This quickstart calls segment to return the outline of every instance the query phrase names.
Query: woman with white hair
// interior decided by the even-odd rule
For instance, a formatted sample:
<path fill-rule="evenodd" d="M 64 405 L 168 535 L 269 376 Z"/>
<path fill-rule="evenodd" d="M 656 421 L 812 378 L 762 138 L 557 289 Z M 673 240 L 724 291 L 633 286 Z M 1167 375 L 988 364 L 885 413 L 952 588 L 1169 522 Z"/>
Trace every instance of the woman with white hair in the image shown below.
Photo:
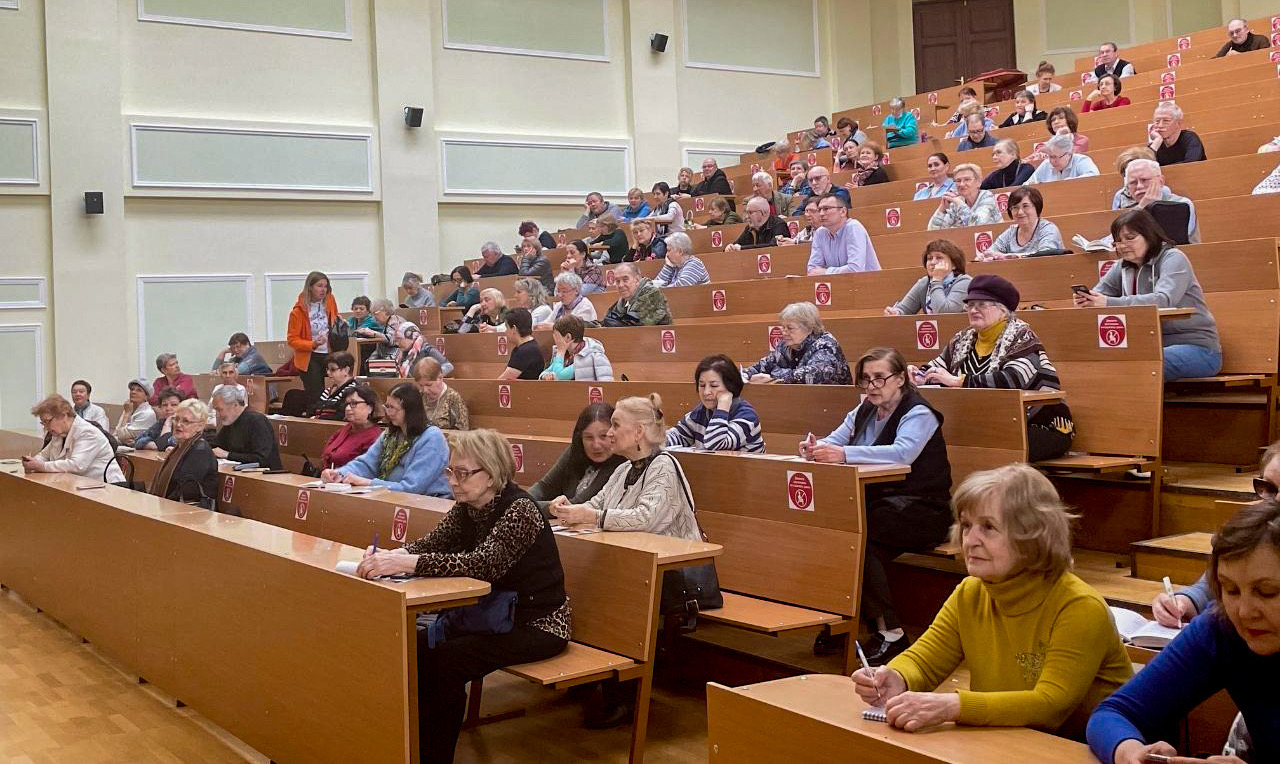
<path fill-rule="evenodd" d="M 1091 158 L 1084 154 L 1075 152 L 1073 138 L 1067 134 L 1059 134 L 1046 141 L 1044 151 L 1046 158 L 1027 181 L 1026 185 L 1100 175 L 1099 170 Z"/>
<path fill-rule="evenodd" d="M 552 313 L 552 309 L 548 302 L 547 292 L 540 280 L 532 277 L 519 278 L 515 283 L 508 307 L 517 307 L 529 310 L 535 325 L 549 321 Z"/>
<path fill-rule="evenodd" d="M 405 291 L 404 307 L 433 307 L 437 304 L 431 289 L 423 286 L 423 280 L 421 275 L 411 272 L 406 272 L 402 278 L 402 286 Z"/>
<path fill-rule="evenodd" d="M 480 292 L 480 302 L 470 308 L 464 316 L 459 332 L 463 333 L 471 331 L 490 332 L 505 331 L 506 327 L 505 316 L 508 308 L 505 297 L 500 290 L 493 288 L 486 288 Z"/>
<path fill-rule="evenodd" d="M 783 338 L 771 352 L 755 364 L 744 369 L 744 377 L 752 383 L 852 384 L 850 368 L 839 342 L 825 329 L 816 306 L 808 301 L 788 304 L 779 315 Z"/>
<path fill-rule="evenodd" d="M 965 163 L 957 166 L 953 169 L 954 190 L 944 194 L 937 209 L 928 223 L 928 230 L 935 230 L 997 223 L 1002 219 L 994 193 L 980 188 L 981 170 L 977 164 Z"/>
<path fill-rule="evenodd" d="M 693 254 L 693 246 L 690 238 L 687 234 L 681 232 L 668 235 L 666 263 L 653 282 L 657 287 L 668 287 L 689 286 L 710 283 L 711 279 L 702 261 Z"/>
<path fill-rule="evenodd" d="M 905 101 L 899 97 L 895 97 L 889 102 L 890 114 L 885 117 L 882 125 L 887 138 L 887 144 L 889 148 L 912 145 L 918 142 L 919 138 L 917 119 L 913 112 L 905 111 Z"/>
<path fill-rule="evenodd" d="M 206 425 L 212 412 L 208 405 L 198 399 L 188 399 L 179 404 L 171 419 L 175 444 L 166 449 L 167 455 L 149 489 L 151 494 L 178 501 L 199 503 L 207 509 L 213 509 L 218 491 L 219 474 L 217 460 L 208 441 L 203 436 Z"/>
<path fill-rule="evenodd" d="M 592 324 L 597 321 L 597 313 L 593 303 L 584 294 L 584 284 L 577 274 L 570 272 L 565 272 L 556 277 L 556 295 L 558 302 L 553 308 L 549 323 L 552 324 L 567 315 L 575 315 L 585 323 Z M 543 330 L 550 328 L 545 322 L 534 327 Z"/>
<path fill-rule="evenodd" d="M 882 668 L 860 669 L 852 675 L 856 691 L 866 702 L 882 707 L 889 725 L 911 732 L 950 722 L 974 726 L 1030 727 L 1080 740 L 1092 709 L 1132 677 L 1132 668 L 1103 596 L 1071 572 L 1070 516 L 1049 479 L 1027 464 L 1013 464 L 971 474 L 954 492 L 951 503 L 956 523 L 951 534 L 961 546 L 968 575 L 953 592 L 922 637 Z M 936 689 L 962 662 L 970 671 L 967 690 Z"/>
<path fill-rule="evenodd" d="M 1035 169 L 1030 163 L 1022 161 L 1018 144 L 1014 139 L 1005 138 L 998 141 L 992 150 L 992 158 L 997 168 L 986 176 L 980 186 L 981 189 L 990 190 L 1023 185 L 1031 176 Z"/>

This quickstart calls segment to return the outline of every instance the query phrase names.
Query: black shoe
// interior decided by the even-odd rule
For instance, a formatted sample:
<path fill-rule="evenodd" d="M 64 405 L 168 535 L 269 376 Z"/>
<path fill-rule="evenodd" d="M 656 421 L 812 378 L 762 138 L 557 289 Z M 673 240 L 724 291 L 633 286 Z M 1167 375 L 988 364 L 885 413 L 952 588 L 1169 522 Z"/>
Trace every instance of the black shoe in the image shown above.
<path fill-rule="evenodd" d="M 910 639 L 905 634 L 897 640 L 891 642 L 887 641 L 877 632 L 872 638 L 864 649 L 868 663 L 872 666 L 882 666 L 904 651 L 910 644 Z"/>
<path fill-rule="evenodd" d="M 623 725 L 632 719 L 634 714 L 634 702 L 618 702 L 616 703 L 606 703 L 590 709 L 584 719 L 584 727 L 588 729 L 608 729 Z"/>
<path fill-rule="evenodd" d="M 843 654 L 848 640 L 848 634 L 833 635 L 827 628 L 822 631 L 818 633 L 813 644 L 813 654 L 817 656 L 825 656 Z"/>

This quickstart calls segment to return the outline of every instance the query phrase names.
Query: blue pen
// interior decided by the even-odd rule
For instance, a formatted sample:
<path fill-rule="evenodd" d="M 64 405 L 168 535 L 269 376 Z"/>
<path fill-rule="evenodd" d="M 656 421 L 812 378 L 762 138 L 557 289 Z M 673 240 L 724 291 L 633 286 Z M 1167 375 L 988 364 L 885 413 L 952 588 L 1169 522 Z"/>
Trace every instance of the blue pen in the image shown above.
<path fill-rule="evenodd" d="M 376 554 L 378 551 L 378 547 L 380 539 L 380 534 L 375 533 L 372 549 L 372 554 Z"/>

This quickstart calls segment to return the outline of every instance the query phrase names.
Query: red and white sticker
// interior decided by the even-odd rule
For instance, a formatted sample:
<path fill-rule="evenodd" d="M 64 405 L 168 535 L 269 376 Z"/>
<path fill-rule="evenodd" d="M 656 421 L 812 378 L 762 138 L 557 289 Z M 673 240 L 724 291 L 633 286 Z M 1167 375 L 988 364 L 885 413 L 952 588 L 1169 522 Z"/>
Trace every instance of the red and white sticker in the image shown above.
<path fill-rule="evenodd" d="M 724 289 L 716 289 L 711 291 L 711 299 L 713 311 L 720 312 L 726 310 L 727 306 L 727 296 Z"/>
<path fill-rule="evenodd" d="M 817 165 L 817 156 L 816 152 L 809 152 L 807 156 L 807 161 L 810 166 Z"/>
<path fill-rule="evenodd" d="M 675 330 L 671 329 L 663 329 L 660 333 L 660 341 L 661 351 L 666 354 L 672 354 L 676 352 L 677 345 L 676 334 Z"/>
<path fill-rule="evenodd" d="M 750 171 L 753 175 L 761 171 L 761 165 L 758 163 L 753 163 L 750 167 Z"/>
<path fill-rule="evenodd" d="M 444 355 L 446 342 L 444 336 L 435 336 L 434 344 L 437 350 Z"/>
<path fill-rule="evenodd" d="M 890 151 L 886 151 L 882 156 L 881 165 L 887 165 L 891 163 Z"/>
<path fill-rule="evenodd" d="M 391 537 L 393 541 L 403 543 L 406 541 L 408 522 L 408 512 L 406 508 L 396 506 L 394 510 L 392 520 Z"/>
<path fill-rule="evenodd" d="M 984 111 L 984 116 L 989 119 L 995 119 L 999 115 L 1000 111 L 1000 107 L 997 105 L 993 105 L 987 107 Z"/>
<path fill-rule="evenodd" d="M 284 447 L 288 446 L 288 428 L 286 423 L 280 423 L 277 427 L 277 441 L 279 446 Z"/>
<path fill-rule="evenodd" d="M 792 149 L 793 153 L 799 153 L 801 146 L 799 140 L 795 140 L 792 145 Z"/>
<path fill-rule="evenodd" d="M 788 221 L 788 229 L 791 237 L 795 237 L 797 235 L 799 228 L 799 222 L 795 220 L 790 220 L 792 221 Z"/>
<path fill-rule="evenodd" d="M 976 252 L 982 252 L 990 249 L 994 241 L 992 232 L 989 230 L 985 230 L 974 233 L 974 246 Z"/>
<path fill-rule="evenodd" d="M 918 350 L 935 350 L 938 348 L 939 336 L 939 329 L 936 320 L 922 320 L 916 322 L 916 341 Z"/>
<path fill-rule="evenodd" d="M 883 108 L 881 104 L 872 105 L 872 109 L 871 109 L 873 116 L 880 116 L 883 112 Z"/>
<path fill-rule="evenodd" d="M 1081 76 L 1081 83 L 1082 85 L 1090 83 L 1096 81 L 1096 76 L 1091 72 L 1083 72 Z"/>
<path fill-rule="evenodd" d="M 501 334 L 497 337 L 496 344 L 498 355 L 503 356 L 508 355 L 508 340 L 505 334 Z"/>
<path fill-rule="evenodd" d="M 430 313 L 428 309 L 422 308 L 419 312 L 419 327 L 425 326 L 429 323 L 430 317 Z"/>
<path fill-rule="evenodd" d="M 511 443 L 510 446 L 512 455 L 517 473 L 522 473 L 524 470 L 524 457 L 523 444 L 517 443 Z"/>
<path fill-rule="evenodd" d="M 1273 63 L 1280 63 L 1280 50 L 1276 50 L 1270 53 L 1270 61 Z"/>
<path fill-rule="evenodd" d="M 935 92 L 930 92 L 927 97 L 928 102 L 933 105 L 936 105 L 938 101 L 938 94 Z"/>
<path fill-rule="evenodd" d="M 1046 142 L 1042 141 L 1034 144 L 1033 148 L 1034 152 L 1043 152 L 1046 146 Z"/>
<path fill-rule="evenodd" d="M 1175 81 L 1176 83 L 1177 75 L 1176 71 L 1167 71 L 1162 74 L 1161 79 L 1162 84 L 1173 84 Z"/>
<path fill-rule="evenodd" d="M 715 248 L 719 248 L 723 246 L 723 232 L 718 230 L 713 230 L 710 235 L 711 246 Z"/>
<path fill-rule="evenodd" d="M 221 499 L 223 503 L 230 503 L 233 497 L 235 482 L 235 476 L 231 475 L 227 475 L 223 478 Z"/>
<path fill-rule="evenodd" d="M 921 181 L 916 184 L 915 189 L 917 192 L 928 187 L 930 182 L 925 181 Z"/>
<path fill-rule="evenodd" d="M 498 387 L 498 401 L 500 408 L 508 409 L 511 408 L 512 397 L 510 385 L 504 384 L 500 384 Z"/>
<path fill-rule="evenodd" d="M 1098 262 L 1098 271 L 1100 279 L 1105 276 L 1112 268 L 1116 264 L 1116 260 L 1103 260 Z"/>
<path fill-rule="evenodd" d="M 604 395 L 603 388 L 599 386 L 589 386 L 588 391 L 588 397 L 589 403 L 599 403 L 604 401 Z"/>
<path fill-rule="evenodd" d="M 1106 348 L 1127 348 L 1127 324 L 1125 314 L 1101 314 L 1097 316 L 1098 326 L 1099 347 Z"/>
<path fill-rule="evenodd" d="M 1176 85 L 1172 84 L 1162 85 L 1159 91 L 1159 100 L 1172 100 L 1175 96 Z"/>
<path fill-rule="evenodd" d="M 1069 94 L 1069 100 L 1074 101 L 1079 101 L 1083 99 L 1083 94 L 1081 90 L 1072 90 Z"/>
<path fill-rule="evenodd" d="M 701 196 L 697 196 L 699 197 L 694 197 L 693 206 L 695 211 L 703 211 L 705 208 L 705 199 Z"/>
<path fill-rule="evenodd" d="M 1191 46 L 1192 42 L 1190 36 L 1182 36 L 1177 41 L 1177 49 L 1180 51 L 1184 50 L 1188 50 Z"/>
<path fill-rule="evenodd" d="M 817 306 L 830 306 L 832 298 L 831 283 L 824 281 L 822 282 L 816 282 L 814 286 L 814 301 Z"/>
<path fill-rule="evenodd" d="M 1273 47 L 1280 47 L 1280 32 L 1272 33 L 1270 40 Z"/>
<path fill-rule="evenodd" d="M 483 261 L 478 259 L 470 261 L 470 267 L 473 273 L 478 270 L 481 266 Z"/>
<path fill-rule="evenodd" d="M 787 475 L 787 483 L 788 505 L 789 509 L 814 512 L 814 497 L 813 474 L 809 472 L 798 472 L 788 470 Z"/>
<path fill-rule="evenodd" d="M 1166 60 L 1167 68 L 1174 69 L 1180 66 L 1182 61 L 1181 53 L 1173 53 L 1168 55 Z"/>
<path fill-rule="evenodd" d="M 611 288 L 615 286 L 617 277 L 615 272 L 612 268 L 605 271 L 605 278 L 606 286 Z"/>
<path fill-rule="evenodd" d="M 1009 193 L 1003 192 L 998 194 L 996 198 L 998 209 L 1002 214 L 1007 213 L 1009 204 Z"/>
<path fill-rule="evenodd" d="M 758 273 L 764 275 L 771 274 L 771 256 L 767 253 L 763 253 L 757 256 L 757 263 Z"/>
<path fill-rule="evenodd" d="M 920 118 L 921 112 L 919 108 L 915 107 L 910 110 L 912 114 L 917 120 Z"/>
<path fill-rule="evenodd" d="M 784 331 L 782 326 L 778 325 L 770 325 L 768 329 L 767 339 L 771 350 L 776 350 L 784 341 Z"/>
<path fill-rule="evenodd" d="M 309 507 L 309 490 L 304 489 L 298 491 L 295 507 L 295 518 L 304 522 L 307 518 Z"/>
<path fill-rule="evenodd" d="M 885 209 L 885 223 L 887 228 L 895 229 L 901 227 L 901 210 L 897 207 L 893 207 Z M 917 185 L 917 190 L 928 185 L 926 183 L 922 183 Z"/>
<path fill-rule="evenodd" d="M 1280 15 L 1271 17 L 1271 27 L 1272 31 L 1280 31 Z"/>
<path fill-rule="evenodd" d="M 566 244 L 567 240 L 567 235 L 564 233 L 559 233 L 557 236 L 558 243 L 562 245 Z"/>

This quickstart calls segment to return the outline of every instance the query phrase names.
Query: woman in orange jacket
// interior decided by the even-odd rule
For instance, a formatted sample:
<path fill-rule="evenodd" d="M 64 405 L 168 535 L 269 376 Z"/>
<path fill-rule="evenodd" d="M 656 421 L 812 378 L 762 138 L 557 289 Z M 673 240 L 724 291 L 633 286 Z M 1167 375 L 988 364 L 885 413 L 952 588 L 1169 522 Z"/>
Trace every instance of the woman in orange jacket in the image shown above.
<path fill-rule="evenodd" d="M 323 391 L 327 357 L 330 353 L 329 342 L 329 329 L 339 318 L 337 304 L 332 294 L 327 274 L 313 270 L 307 277 L 304 288 L 289 316 L 287 341 L 294 352 L 294 364 L 301 374 L 309 405 L 318 400 Z"/>

